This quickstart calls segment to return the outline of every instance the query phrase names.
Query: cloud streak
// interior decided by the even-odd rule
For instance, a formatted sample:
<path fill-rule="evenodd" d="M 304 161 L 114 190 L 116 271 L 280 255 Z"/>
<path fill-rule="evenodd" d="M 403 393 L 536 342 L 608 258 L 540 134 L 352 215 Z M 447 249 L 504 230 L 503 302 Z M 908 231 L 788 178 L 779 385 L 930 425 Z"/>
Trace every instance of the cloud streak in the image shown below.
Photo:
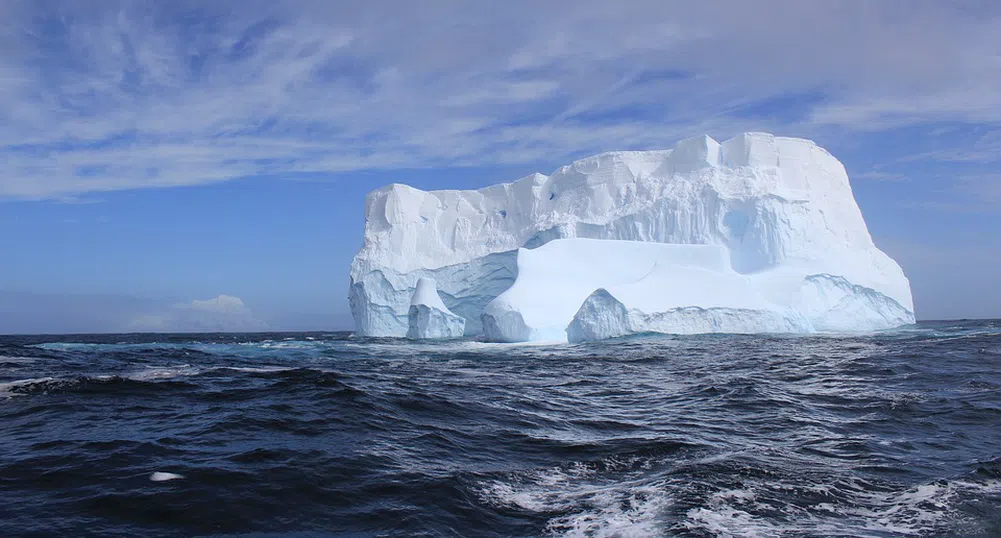
<path fill-rule="evenodd" d="M 531 163 L 611 149 L 665 147 L 678 138 L 705 132 L 724 137 L 745 129 L 766 129 L 832 141 L 835 133 L 869 132 L 952 121 L 996 128 L 1001 124 L 1001 44 L 996 32 L 1001 11 L 987 2 L 970 9 L 921 0 L 901 6 L 889 2 L 849 1 L 836 3 L 775 0 L 751 3 L 730 0 L 710 3 L 636 1 L 613 6 L 605 2 L 515 2 L 478 7 L 462 2 L 372 2 L 354 5 L 324 2 L 157 3 L 9 2 L 0 7 L 0 103 L 0 198 L 57 198 L 104 191 L 203 184 L 259 175 L 292 177 L 364 170 Z M 1001 146 L 990 138 L 966 158 L 989 162 L 1001 157 Z M 942 159 L 957 148 L 919 158 Z"/>

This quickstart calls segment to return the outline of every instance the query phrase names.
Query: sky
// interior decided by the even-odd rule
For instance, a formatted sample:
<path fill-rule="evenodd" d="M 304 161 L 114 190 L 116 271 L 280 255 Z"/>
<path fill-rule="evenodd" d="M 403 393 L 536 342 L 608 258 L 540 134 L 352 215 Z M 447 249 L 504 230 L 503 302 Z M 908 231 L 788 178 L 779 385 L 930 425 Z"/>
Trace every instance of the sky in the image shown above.
<path fill-rule="evenodd" d="M 721 140 L 747 130 L 813 139 L 844 162 L 875 243 L 899 262 L 911 281 L 918 319 L 1001 318 L 1001 32 L 1001 3 L 990 0 L 955 1 L 803 0 L 464 2 L 190 1 L 4 1 L 0 9 L 0 333 L 208 330 L 330 330 L 352 328 L 347 303 L 348 267 L 363 238 L 363 196 L 374 188 L 397 181 L 423 188 L 474 188 L 555 169 L 577 158 L 608 150 L 670 148 L 680 139 L 705 133 Z"/>

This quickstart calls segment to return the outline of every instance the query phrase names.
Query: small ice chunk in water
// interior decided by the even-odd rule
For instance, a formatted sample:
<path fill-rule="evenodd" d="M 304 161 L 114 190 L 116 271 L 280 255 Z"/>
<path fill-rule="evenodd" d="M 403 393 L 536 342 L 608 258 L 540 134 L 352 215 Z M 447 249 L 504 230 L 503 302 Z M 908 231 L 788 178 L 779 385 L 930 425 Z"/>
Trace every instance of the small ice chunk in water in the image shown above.
<path fill-rule="evenodd" d="M 150 480 L 154 482 L 160 482 L 173 480 L 178 479 L 184 479 L 183 475 L 173 473 L 165 472 L 155 472 L 150 476 Z"/>

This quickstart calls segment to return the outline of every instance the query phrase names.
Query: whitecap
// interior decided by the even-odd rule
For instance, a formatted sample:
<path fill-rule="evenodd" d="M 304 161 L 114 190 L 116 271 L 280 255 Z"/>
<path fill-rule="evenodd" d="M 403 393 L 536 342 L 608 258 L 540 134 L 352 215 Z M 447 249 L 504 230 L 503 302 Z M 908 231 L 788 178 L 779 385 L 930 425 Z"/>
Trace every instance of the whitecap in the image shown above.
<path fill-rule="evenodd" d="M 266 373 L 288 371 L 297 369 L 297 367 L 264 366 L 256 367 L 246 367 L 224 366 L 215 368 L 212 370 L 224 370 L 248 373 Z"/>
<path fill-rule="evenodd" d="M 35 357 L 17 357 L 2 355 L 0 355 L 0 362 L 20 364 L 21 363 L 33 363 L 38 361 L 42 359 Z"/>
<path fill-rule="evenodd" d="M 637 464 L 636 459 L 608 459 L 601 467 L 601 472 L 595 465 L 580 463 L 564 467 L 544 469 L 528 473 L 515 473 L 506 479 L 489 481 L 482 484 L 478 492 L 482 501 L 488 504 L 542 514 L 563 514 L 549 519 L 546 528 L 547 534 L 556 536 L 601 538 L 608 537 L 630 538 L 658 535 L 663 525 L 662 515 L 672 501 L 666 490 L 666 483 L 656 480 L 652 481 L 636 473 L 619 474 Z M 604 473 L 615 473 L 618 479 L 610 478 Z"/>
<path fill-rule="evenodd" d="M 779 483 L 758 483 L 741 490 L 724 490 L 711 495 L 706 504 L 687 511 L 683 526 L 691 531 L 699 531 L 718 538 L 745 537 L 768 537 L 788 534 L 827 535 L 847 535 L 873 538 L 886 535 L 911 536 L 935 535 L 944 532 L 943 527 L 963 517 L 957 508 L 961 499 L 1001 493 L 1001 482 L 975 482 L 958 480 L 924 484 L 893 492 L 872 492 L 851 487 L 827 488 L 827 492 L 842 499 L 825 501 L 809 507 L 803 507 L 766 500 L 768 494 L 793 487 Z M 775 517 L 774 510 L 779 510 L 783 516 Z M 770 513 L 767 518 L 756 514 Z"/>
<path fill-rule="evenodd" d="M 660 486 L 652 485 L 627 489 L 609 488 L 589 496 L 586 500 L 586 508 L 566 516 L 551 519 L 547 525 L 547 533 L 567 537 L 624 538 L 655 536 L 661 534 L 663 525 L 661 515 L 672 502 Z"/>
<path fill-rule="evenodd" d="M 142 370 L 121 375 L 122 378 L 140 382 L 150 381 L 167 380 L 182 377 L 196 375 L 202 372 L 201 369 L 185 364 L 184 365 L 168 366 L 148 366 Z"/>
<path fill-rule="evenodd" d="M 11 392 L 11 389 L 14 389 L 18 387 L 54 381 L 54 377 L 42 377 L 40 378 L 32 378 L 0 383 L 0 398 L 10 398 L 19 395 L 17 392 Z"/>

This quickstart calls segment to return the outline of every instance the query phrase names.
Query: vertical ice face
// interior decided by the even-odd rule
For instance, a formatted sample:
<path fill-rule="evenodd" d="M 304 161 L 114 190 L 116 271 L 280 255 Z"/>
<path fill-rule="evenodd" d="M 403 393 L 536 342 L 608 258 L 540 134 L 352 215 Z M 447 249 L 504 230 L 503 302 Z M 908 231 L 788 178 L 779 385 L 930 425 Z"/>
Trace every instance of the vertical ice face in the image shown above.
<path fill-rule="evenodd" d="M 456 338 L 463 336 L 465 320 L 449 311 L 438 294 L 435 281 L 429 278 L 423 277 L 418 279 L 415 291 L 412 297 L 408 314 L 408 326 L 407 337 L 413 339 L 433 339 Z"/>
<path fill-rule="evenodd" d="M 409 330 L 410 300 L 421 276 L 435 279 L 444 306 L 465 320 L 465 334 L 482 334 L 483 322 L 500 326 L 528 313 L 492 307 L 492 316 L 482 316 L 490 303 L 514 285 L 519 276 L 519 248 L 536 249 L 555 240 L 581 238 L 691 245 L 714 245 L 721 248 L 731 271 L 739 275 L 769 274 L 762 282 L 778 277 L 803 279 L 807 275 L 832 275 L 848 284 L 812 284 L 796 294 L 833 302 L 842 290 L 870 290 L 898 304 L 906 315 L 890 314 L 887 323 L 914 318 L 909 284 L 899 266 L 873 244 L 841 163 L 811 141 L 748 132 L 719 144 L 707 136 L 681 141 L 672 150 L 606 153 L 577 161 L 546 176 L 539 174 L 477 190 L 423 191 L 397 183 L 374 191 L 367 196 L 365 242 L 352 263 L 350 299 L 358 335 L 405 336 Z M 589 289 L 577 307 L 596 289 Z M 811 303 L 812 312 L 824 310 Z"/>

